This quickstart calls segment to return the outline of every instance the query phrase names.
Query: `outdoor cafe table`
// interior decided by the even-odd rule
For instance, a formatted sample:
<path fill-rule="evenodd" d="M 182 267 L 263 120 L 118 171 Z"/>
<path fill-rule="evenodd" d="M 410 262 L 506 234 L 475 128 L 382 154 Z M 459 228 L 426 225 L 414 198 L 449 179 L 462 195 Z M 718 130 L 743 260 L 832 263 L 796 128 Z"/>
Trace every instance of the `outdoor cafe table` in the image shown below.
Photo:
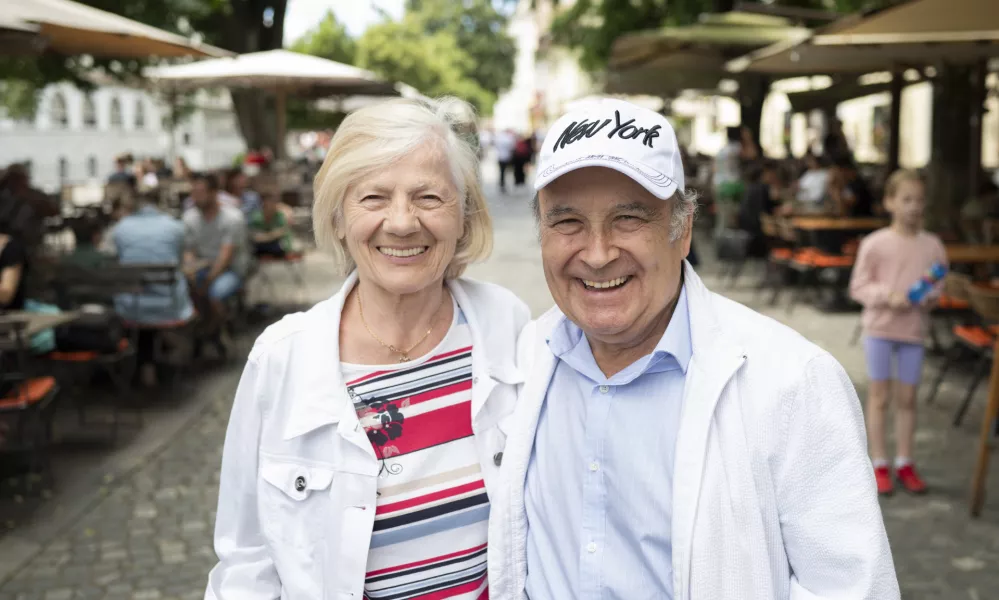
<path fill-rule="evenodd" d="M 0 315 L 0 325 L 4 325 L 17 322 L 25 322 L 25 327 L 22 332 L 23 340 L 27 344 L 27 339 L 48 329 L 60 326 L 77 320 L 80 316 L 79 311 L 69 311 L 58 314 L 46 314 L 21 311 L 10 311 Z M 14 339 L 0 339 L 0 350 L 10 350 L 14 348 Z"/>
<path fill-rule="evenodd" d="M 947 244 L 945 247 L 948 259 L 951 264 L 980 264 L 999 263 L 999 245 L 979 245 L 957 244 Z"/>

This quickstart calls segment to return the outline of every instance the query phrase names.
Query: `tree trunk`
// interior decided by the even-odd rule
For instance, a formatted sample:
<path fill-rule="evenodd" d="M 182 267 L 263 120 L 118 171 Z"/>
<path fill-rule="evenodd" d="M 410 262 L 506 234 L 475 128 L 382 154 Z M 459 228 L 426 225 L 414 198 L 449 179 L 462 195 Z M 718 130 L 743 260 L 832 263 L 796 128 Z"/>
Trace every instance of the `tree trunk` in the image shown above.
<path fill-rule="evenodd" d="M 230 0 L 231 12 L 226 19 L 222 29 L 223 47 L 238 53 L 245 53 L 278 49 L 283 46 L 283 31 L 287 0 Z M 253 89 L 238 90 L 234 89 L 231 94 L 240 131 L 249 149 L 260 149 L 267 147 L 279 153 L 273 95 L 265 90 Z M 266 9 L 273 10 L 272 20 L 268 23 L 264 18 Z"/>
<path fill-rule="evenodd" d="M 972 145 L 981 143 L 981 139 L 972 139 L 973 104 L 982 102 L 984 98 L 984 85 L 980 78 L 975 77 L 976 67 L 970 66 L 945 65 L 937 69 L 938 73 L 933 82 L 933 109 L 931 135 L 931 154 L 927 172 L 928 188 L 926 214 L 927 227 L 940 232 L 957 231 L 960 209 L 971 195 L 969 168 L 977 168 L 978 152 L 972 152 Z"/>
<path fill-rule="evenodd" d="M 760 138 L 762 107 L 768 92 L 770 82 L 768 77 L 754 74 L 747 74 L 740 78 L 738 97 L 740 105 L 740 124 L 746 127 L 751 131 L 754 142 L 760 148 Z"/>

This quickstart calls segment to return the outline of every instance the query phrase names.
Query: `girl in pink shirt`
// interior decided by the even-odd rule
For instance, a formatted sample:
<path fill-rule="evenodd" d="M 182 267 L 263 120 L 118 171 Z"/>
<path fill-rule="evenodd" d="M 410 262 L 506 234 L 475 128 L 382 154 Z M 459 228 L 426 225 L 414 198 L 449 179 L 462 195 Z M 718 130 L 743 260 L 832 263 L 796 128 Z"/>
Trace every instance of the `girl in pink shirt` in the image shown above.
<path fill-rule="evenodd" d="M 890 392 L 894 389 L 896 456 L 894 463 L 895 474 L 900 484 L 911 493 L 922 493 L 927 488 L 912 465 L 912 450 L 915 427 L 915 402 L 923 361 L 923 345 L 928 326 L 928 314 L 939 295 L 939 285 L 916 306 L 908 300 L 908 290 L 935 264 L 948 264 L 944 247 L 938 237 L 922 229 L 925 194 L 922 178 L 914 171 L 900 170 L 891 175 L 885 186 L 885 207 L 892 216 L 892 224 L 869 235 L 861 242 L 850 284 L 850 295 L 863 306 L 862 320 L 865 353 L 870 382 L 866 415 L 870 449 L 879 493 L 890 494 L 894 488 L 885 445 L 884 423 Z"/>

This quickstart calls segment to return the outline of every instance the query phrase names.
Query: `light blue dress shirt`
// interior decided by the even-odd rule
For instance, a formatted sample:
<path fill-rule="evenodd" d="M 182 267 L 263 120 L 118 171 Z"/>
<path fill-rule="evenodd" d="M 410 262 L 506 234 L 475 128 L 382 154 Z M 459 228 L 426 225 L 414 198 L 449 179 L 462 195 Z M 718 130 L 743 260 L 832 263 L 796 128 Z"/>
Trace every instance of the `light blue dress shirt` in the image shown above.
<path fill-rule="evenodd" d="M 558 360 L 541 413 L 527 474 L 525 497 L 528 525 L 527 550 L 527 592 L 531 600 L 672 599 L 672 488 L 675 446 L 682 406 L 685 374 L 692 354 L 686 290 L 682 287 L 673 316 L 655 350 L 608 379 L 603 375 L 581 330 L 564 317 L 548 340 L 548 347 Z"/>

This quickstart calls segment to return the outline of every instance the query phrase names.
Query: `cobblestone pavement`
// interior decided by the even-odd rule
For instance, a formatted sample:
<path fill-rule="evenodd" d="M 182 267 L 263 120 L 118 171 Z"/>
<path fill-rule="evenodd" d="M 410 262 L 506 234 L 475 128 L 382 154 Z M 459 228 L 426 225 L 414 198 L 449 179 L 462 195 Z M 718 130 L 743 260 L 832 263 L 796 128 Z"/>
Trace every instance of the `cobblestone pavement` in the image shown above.
<path fill-rule="evenodd" d="M 21 569 L 0 584 L 0 600 L 64 600 L 88 598 L 169 599 L 202 597 L 206 575 L 214 562 L 211 539 L 217 491 L 218 465 L 231 396 L 239 375 L 235 367 L 201 393 L 210 394 L 206 407 L 176 438 L 129 476 L 109 486 L 105 497 L 76 522 L 57 535 Z M 967 511 L 968 486 L 983 403 L 979 401 L 967 416 L 965 427 L 954 429 L 948 421 L 960 394 L 960 379 L 931 407 L 922 406 L 917 459 L 933 490 L 928 496 L 916 498 L 898 494 L 882 503 L 904 597 L 910 600 L 990 599 L 999 597 L 999 474 L 993 469 L 986 509 L 981 520 L 970 520 Z M 530 304 L 536 315 L 551 303 L 537 256 L 537 246 L 526 202 L 526 191 L 508 196 L 493 195 L 493 211 L 497 233 L 496 250 L 489 263 L 471 268 L 470 276 L 492 280 L 512 288 Z M 863 362 L 860 349 L 848 343 L 857 320 L 856 314 L 824 315 L 807 306 L 798 307 L 789 317 L 784 307 L 768 308 L 756 300 L 750 286 L 753 274 L 747 274 L 740 285 L 726 290 L 709 263 L 700 268 L 711 287 L 787 323 L 834 354 L 843 363 L 864 395 Z M 326 261 L 312 256 L 306 265 L 311 286 L 328 293 L 337 284 Z"/>

